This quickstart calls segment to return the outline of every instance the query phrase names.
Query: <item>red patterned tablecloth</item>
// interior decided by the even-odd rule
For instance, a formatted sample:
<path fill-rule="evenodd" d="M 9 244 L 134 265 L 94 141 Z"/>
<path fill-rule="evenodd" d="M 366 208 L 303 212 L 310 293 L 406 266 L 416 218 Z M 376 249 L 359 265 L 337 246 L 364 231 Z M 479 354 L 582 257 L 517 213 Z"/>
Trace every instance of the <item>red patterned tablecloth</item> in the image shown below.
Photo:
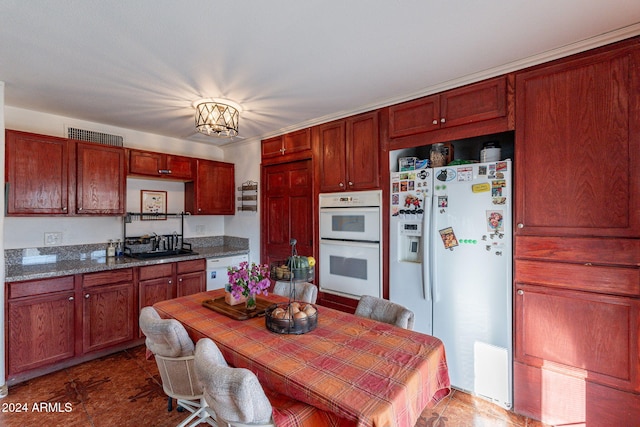
<path fill-rule="evenodd" d="M 195 341 L 203 336 L 214 340 L 230 365 L 249 369 L 255 373 L 263 386 L 331 413 L 358 426 L 382 427 L 399 426 L 413 427 L 424 409 L 445 397 L 451 391 L 443 343 L 437 338 L 317 305 L 319 318 L 317 328 L 303 335 L 283 335 L 274 333 L 265 328 L 265 317 L 237 321 L 202 306 L 202 301 L 222 295 L 222 291 L 211 291 L 157 303 L 153 305 L 163 317 L 172 317 L 183 323 Z M 286 299 L 276 295 L 270 295 L 266 298 L 280 303 Z"/>

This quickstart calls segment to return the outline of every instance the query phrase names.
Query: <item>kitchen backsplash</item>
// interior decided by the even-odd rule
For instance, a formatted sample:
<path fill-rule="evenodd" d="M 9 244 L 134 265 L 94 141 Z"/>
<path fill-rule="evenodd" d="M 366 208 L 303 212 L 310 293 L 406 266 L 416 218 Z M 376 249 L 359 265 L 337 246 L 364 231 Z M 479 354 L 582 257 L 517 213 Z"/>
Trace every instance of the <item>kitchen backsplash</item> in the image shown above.
<path fill-rule="evenodd" d="M 20 265 L 52 263 L 60 261 L 71 260 L 80 260 L 105 257 L 107 244 L 106 242 L 103 244 L 93 244 L 62 246 L 47 246 L 30 248 L 12 249 L 5 250 L 5 265 Z M 207 237 L 187 238 L 185 242 L 191 243 L 193 249 L 200 247 L 212 247 L 223 246 L 236 247 L 240 249 L 249 249 L 249 239 L 245 238 L 229 236 L 211 236 Z"/>

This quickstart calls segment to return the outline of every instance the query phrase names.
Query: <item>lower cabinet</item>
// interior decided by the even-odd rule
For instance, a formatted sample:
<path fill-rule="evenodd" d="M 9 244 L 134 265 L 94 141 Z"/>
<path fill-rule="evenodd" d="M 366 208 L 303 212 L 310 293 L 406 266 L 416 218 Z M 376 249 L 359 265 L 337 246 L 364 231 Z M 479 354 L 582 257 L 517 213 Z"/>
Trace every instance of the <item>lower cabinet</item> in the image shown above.
<path fill-rule="evenodd" d="M 206 290 L 206 260 L 202 259 L 185 261 L 176 263 L 177 279 L 177 297 L 180 297 L 197 293 L 202 292 Z"/>
<path fill-rule="evenodd" d="M 39 368 L 72 358 L 75 352 L 75 315 L 77 308 L 77 302 L 75 296 L 73 276 L 59 278 L 6 284 L 6 294 L 8 298 L 6 321 L 7 363 L 7 376 L 11 377 L 19 373 Z"/>
<path fill-rule="evenodd" d="M 514 411 L 551 425 L 619 426 L 636 425 L 640 417 L 640 274 L 639 262 L 640 244 L 636 239 L 560 238 L 529 236 L 517 236 L 515 240 L 514 305 L 515 344 L 514 349 Z"/>
<path fill-rule="evenodd" d="M 206 259 L 199 259 L 131 268 L 126 268 L 47 279 L 5 283 L 6 307 L 5 319 L 6 331 L 6 363 L 7 381 L 10 385 L 49 372 L 138 344 L 143 336 L 137 327 L 140 309 L 160 301 L 205 291 L 206 287 Z"/>
<path fill-rule="evenodd" d="M 137 320 L 134 313 L 135 301 L 134 296 L 133 269 L 126 269 L 95 273 L 83 274 L 83 353 L 94 351 L 132 340 L 137 326 Z"/>

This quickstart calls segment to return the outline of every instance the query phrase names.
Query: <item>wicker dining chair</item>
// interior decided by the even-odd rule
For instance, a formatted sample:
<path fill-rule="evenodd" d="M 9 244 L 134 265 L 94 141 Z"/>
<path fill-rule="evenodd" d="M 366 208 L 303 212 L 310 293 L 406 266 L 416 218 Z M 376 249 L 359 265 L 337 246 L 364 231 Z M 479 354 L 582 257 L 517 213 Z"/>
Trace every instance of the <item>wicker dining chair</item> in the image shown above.
<path fill-rule="evenodd" d="M 414 313 L 410 310 L 403 306 L 385 299 L 380 298 L 368 295 L 362 295 L 355 311 L 355 315 L 368 318 L 401 327 L 412 331 L 414 323 Z"/>
<path fill-rule="evenodd" d="M 192 413 L 177 426 L 183 427 L 194 421 L 193 426 L 203 422 L 216 426 L 215 419 L 212 414 L 206 411 L 206 402 L 194 370 L 194 345 L 183 325 L 175 319 L 162 319 L 153 307 L 144 307 L 141 311 L 139 321 L 140 327 L 146 338 L 145 343 L 149 351 L 153 353 L 161 377 L 163 389 L 169 398 L 169 408 L 171 408 L 171 399 L 176 399 L 178 408 L 183 408 Z M 226 364 L 221 354 L 218 358 L 218 364 Z"/>
<path fill-rule="evenodd" d="M 315 304 L 317 300 L 317 295 L 318 289 L 314 284 L 306 282 L 293 282 L 293 289 L 291 287 L 291 282 L 287 281 L 277 281 L 274 286 L 273 293 L 279 295 L 292 298 L 298 301 Z M 291 294 L 292 290 L 295 294 Z"/>

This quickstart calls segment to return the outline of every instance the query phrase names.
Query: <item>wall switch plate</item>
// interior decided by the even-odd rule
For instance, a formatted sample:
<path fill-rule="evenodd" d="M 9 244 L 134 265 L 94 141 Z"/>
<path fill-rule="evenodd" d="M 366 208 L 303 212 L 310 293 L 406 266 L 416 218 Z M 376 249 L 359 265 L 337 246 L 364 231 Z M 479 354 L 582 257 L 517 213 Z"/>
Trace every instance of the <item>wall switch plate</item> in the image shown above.
<path fill-rule="evenodd" d="M 45 232 L 44 235 L 44 242 L 45 246 L 51 246 L 60 245 L 62 242 L 62 233 L 60 232 Z"/>

